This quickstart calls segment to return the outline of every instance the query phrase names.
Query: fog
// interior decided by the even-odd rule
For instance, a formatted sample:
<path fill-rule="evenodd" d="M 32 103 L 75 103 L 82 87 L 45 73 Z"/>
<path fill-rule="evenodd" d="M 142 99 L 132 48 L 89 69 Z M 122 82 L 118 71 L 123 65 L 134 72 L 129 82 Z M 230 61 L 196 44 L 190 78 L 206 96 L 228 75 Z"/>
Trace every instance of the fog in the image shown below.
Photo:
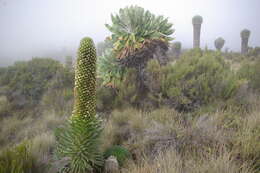
<path fill-rule="evenodd" d="M 0 66 L 9 64 L 16 60 L 29 59 L 36 56 L 41 57 L 47 57 L 62 58 L 67 55 L 75 55 L 77 47 L 81 38 L 85 36 L 91 36 L 96 43 L 101 41 L 110 34 L 103 24 L 110 23 L 110 13 L 117 13 L 119 9 L 129 5 L 137 5 L 141 6 L 155 14 L 159 14 L 169 18 L 169 21 L 174 24 L 173 28 L 176 30 L 172 36 L 177 40 L 182 42 L 184 48 L 192 48 L 192 29 L 191 18 L 198 14 L 202 16 L 204 20 L 201 32 L 201 46 L 203 49 L 206 45 L 210 48 L 214 48 L 214 40 L 218 37 L 223 37 L 226 41 L 225 46 L 234 51 L 240 51 L 240 31 L 245 28 L 251 30 L 251 36 L 249 42 L 249 46 L 260 46 L 260 24 L 259 20 L 260 14 L 259 10 L 260 4 L 260 0 L 160 0 L 158 1 L 146 0 L 52 0 L 0 0 Z"/>

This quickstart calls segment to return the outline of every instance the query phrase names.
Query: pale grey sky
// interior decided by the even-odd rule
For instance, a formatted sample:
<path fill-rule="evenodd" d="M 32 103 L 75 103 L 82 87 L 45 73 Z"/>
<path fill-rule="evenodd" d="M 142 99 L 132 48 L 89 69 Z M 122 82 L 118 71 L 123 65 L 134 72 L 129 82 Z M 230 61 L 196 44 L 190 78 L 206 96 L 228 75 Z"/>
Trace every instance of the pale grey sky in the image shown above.
<path fill-rule="evenodd" d="M 201 42 L 202 48 L 206 45 L 211 48 L 214 48 L 214 40 L 218 37 L 223 37 L 226 41 L 225 47 L 228 47 L 233 50 L 240 50 L 240 30 L 247 28 L 252 31 L 249 43 L 252 46 L 260 46 L 260 24 L 259 20 L 260 16 L 260 0 L 155 0 L 157 1 L 149 0 L 0 0 L 0 66 L 11 60 L 24 59 L 28 59 L 34 56 L 61 56 L 75 54 L 80 39 L 85 36 L 89 36 L 93 38 L 96 43 L 102 40 L 110 34 L 104 26 L 105 23 L 110 23 L 110 14 L 118 12 L 119 8 L 122 8 L 128 5 L 138 5 L 143 7 L 153 13 L 163 15 L 168 18 L 173 24 L 176 31 L 173 35 L 177 40 L 182 42 L 184 47 L 192 47 L 192 29 L 191 18 L 198 14 L 204 17 L 204 21 L 202 25 Z"/>

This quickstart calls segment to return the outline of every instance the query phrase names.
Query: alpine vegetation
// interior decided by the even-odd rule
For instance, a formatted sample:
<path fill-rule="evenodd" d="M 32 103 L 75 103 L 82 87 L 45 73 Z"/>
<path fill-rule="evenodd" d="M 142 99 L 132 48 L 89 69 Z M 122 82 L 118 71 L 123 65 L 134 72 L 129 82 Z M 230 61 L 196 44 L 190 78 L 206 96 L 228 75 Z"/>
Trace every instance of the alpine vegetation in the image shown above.
<path fill-rule="evenodd" d="M 89 38 L 85 38 L 81 40 L 80 46 L 78 50 L 78 57 L 75 72 L 74 105 L 74 109 L 71 117 L 67 123 L 62 127 L 57 129 L 56 133 L 57 143 L 57 156 L 60 158 L 64 157 L 69 158 L 68 164 L 60 171 L 78 173 L 92 172 L 103 165 L 103 161 L 102 156 L 99 152 L 99 138 L 101 131 L 101 124 L 96 115 L 96 96 L 95 92 L 96 82 L 96 53 L 93 41 Z"/>

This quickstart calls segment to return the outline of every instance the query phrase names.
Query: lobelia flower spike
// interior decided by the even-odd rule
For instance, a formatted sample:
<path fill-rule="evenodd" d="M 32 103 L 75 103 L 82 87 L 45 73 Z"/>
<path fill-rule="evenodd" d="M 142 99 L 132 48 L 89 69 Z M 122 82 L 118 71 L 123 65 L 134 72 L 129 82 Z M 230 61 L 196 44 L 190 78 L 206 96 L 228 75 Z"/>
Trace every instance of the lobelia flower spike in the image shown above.
<path fill-rule="evenodd" d="M 86 118 L 97 115 L 96 114 L 96 80 L 96 51 L 94 45 L 94 44 L 91 38 L 86 37 L 81 40 L 80 46 L 78 52 L 78 57 L 76 66 L 75 71 L 75 83 L 74 94 L 75 98 L 74 109 L 72 114 L 72 118 L 78 117 L 79 116 L 82 118 Z"/>

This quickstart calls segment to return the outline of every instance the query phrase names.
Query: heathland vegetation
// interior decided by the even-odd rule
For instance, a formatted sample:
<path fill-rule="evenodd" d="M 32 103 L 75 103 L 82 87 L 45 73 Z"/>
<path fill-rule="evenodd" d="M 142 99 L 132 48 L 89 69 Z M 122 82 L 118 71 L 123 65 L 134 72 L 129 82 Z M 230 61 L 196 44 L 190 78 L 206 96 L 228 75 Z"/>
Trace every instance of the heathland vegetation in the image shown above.
<path fill-rule="evenodd" d="M 76 64 L 71 57 L 67 57 L 65 64 L 49 58 L 34 58 L 29 61 L 17 62 L 12 66 L 0 68 L 0 173 L 51 173 L 64 172 L 68 173 L 105 172 L 140 173 L 256 173 L 260 170 L 260 47 L 252 48 L 248 46 L 250 31 L 245 29 L 241 33 L 241 53 L 221 51 L 225 43 L 225 39 L 220 37 L 214 40 L 216 50 L 200 49 L 200 36 L 203 20 L 201 16 L 195 16 L 192 20 L 194 32 L 194 48 L 189 50 L 182 50 L 182 42 L 171 42 L 174 34 L 173 26 L 165 16 L 157 16 L 139 6 L 131 6 L 119 10 L 118 14 L 111 16 L 111 24 L 106 26 L 111 33 L 103 42 L 97 44 L 97 52 L 93 41 L 89 38 L 83 38 L 79 46 Z"/>

